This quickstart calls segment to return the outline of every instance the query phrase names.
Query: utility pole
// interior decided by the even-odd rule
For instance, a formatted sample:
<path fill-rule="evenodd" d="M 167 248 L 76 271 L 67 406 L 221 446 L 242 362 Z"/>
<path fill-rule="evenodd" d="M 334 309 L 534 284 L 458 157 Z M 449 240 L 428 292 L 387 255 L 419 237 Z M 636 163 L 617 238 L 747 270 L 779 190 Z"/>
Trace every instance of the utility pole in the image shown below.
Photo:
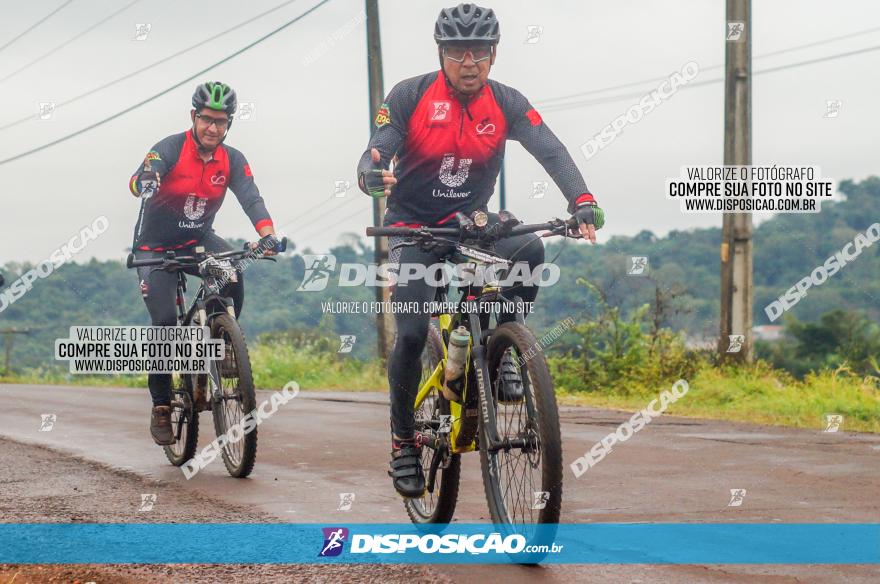
<path fill-rule="evenodd" d="M 752 360 L 752 287 L 753 283 L 752 238 L 752 213 L 724 213 L 721 248 L 721 295 L 719 352 L 722 361 L 747 362 Z M 752 165 L 751 132 L 751 0 L 726 0 L 726 50 L 724 144 L 724 165 Z M 737 345 L 731 342 L 730 335 L 742 335 L 744 339 L 738 352 L 728 352 Z"/>
<path fill-rule="evenodd" d="M 499 177 L 499 194 L 500 198 L 499 203 L 499 210 L 506 210 L 506 190 L 505 171 L 506 165 L 502 157 L 501 167 Z"/>
<path fill-rule="evenodd" d="M 11 354 L 13 343 L 13 334 L 30 334 L 30 329 L 0 329 L 0 333 L 2 333 L 4 337 L 5 360 L 4 375 L 7 376 L 11 374 Z"/>
<path fill-rule="evenodd" d="M 373 118 L 383 102 L 384 96 L 381 43 L 379 23 L 378 0 L 366 0 L 366 26 L 369 91 L 369 115 L 371 136 L 376 129 Z M 377 334 L 377 350 L 379 358 L 384 361 L 390 353 L 391 343 L 394 336 L 394 324 L 392 314 L 381 309 L 376 316 Z M 378 266 L 388 262 L 389 253 L 387 238 L 377 237 L 374 240 L 374 260 Z M 385 210 L 385 198 L 373 198 L 373 226 L 382 226 Z M 376 286 L 376 301 L 383 303 L 390 301 L 390 288 Z"/>

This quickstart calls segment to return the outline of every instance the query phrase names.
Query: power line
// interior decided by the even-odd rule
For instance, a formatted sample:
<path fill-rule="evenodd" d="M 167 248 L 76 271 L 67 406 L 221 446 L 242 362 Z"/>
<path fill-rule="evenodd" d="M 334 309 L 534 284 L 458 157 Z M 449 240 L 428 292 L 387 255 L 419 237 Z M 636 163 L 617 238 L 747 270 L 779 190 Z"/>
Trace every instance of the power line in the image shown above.
<path fill-rule="evenodd" d="M 105 124 L 142 106 L 170 92 L 200 76 L 214 68 L 232 59 L 264 41 L 308 15 L 322 5 L 326 4 L 330 0 L 322 0 L 301 14 L 233 53 L 158 93 L 106 118 L 60 138 L 14 156 L 0 161 L 0 166 L 35 153 L 68 140 Z"/>
<path fill-rule="evenodd" d="M 261 13 L 249 19 L 177 52 L 93 89 L 62 102 L 55 104 L 55 109 L 68 105 L 131 78 L 191 51 L 251 23 L 296 1 L 297 0 L 287 0 L 287 1 Z M 36 116 L 33 113 L 19 119 L 1 126 L 0 132 L 25 122 L 35 120 Z"/>
<path fill-rule="evenodd" d="M 40 20 L 35 23 L 0 47 L 0 52 L 12 44 L 36 28 L 72 2 L 74 0 L 68 0 L 62 4 Z"/>
<path fill-rule="evenodd" d="M 619 89 L 662 81 L 668 78 L 668 76 L 662 76 L 629 83 L 601 88 L 537 101 L 534 105 L 541 106 L 551 107 L 564 104 L 550 104 L 549 102 L 557 101 Z M 838 36 L 787 48 L 760 55 L 753 57 L 754 60 L 765 58 L 816 46 L 878 31 L 880 31 L 880 27 L 874 27 L 845 35 Z M 700 69 L 706 71 L 723 67 L 723 64 L 717 64 Z"/>
<path fill-rule="evenodd" d="M 14 76 L 51 55 L 78 39 L 142 0 L 133 0 L 133 1 L 111 14 L 101 20 L 78 34 L 50 50 L 46 53 L 37 58 L 2 78 L 0 78 L 0 83 L 4 82 Z"/>
<path fill-rule="evenodd" d="M 818 63 L 852 56 L 880 50 L 880 45 L 842 53 L 788 64 L 752 72 L 753 76 L 785 70 Z M 645 96 L 645 91 L 627 94 L 560 104 L 554 104 L 541 109 L 545 112 L 560 111 L 577 107 L 597 105 Z M 723 78 L 715 78 L 685 85 L 679 88 L 683 90 L 723 81 Z"/>
<path fill-rule="evenodd" d="M 282 225 L 278 229 L 302 223 L 310 213 L 323 207 L 328 203 L 333 201 L 335 197 L 326 198 L 319 203 L 307 209 L 304 213 Z M 325 216 L 323 215 L 319 215 L 315 219 Z M 336 209 L 338 206 L 333 208 Z"/>
<path fill-rule="evenodd" d="M 370 207 L 358 209 L 352 213 L 346 216 L 339 219 L 334 220 L 335 223 L 340 223 L 369 211 Z M 303 240 L 309 237 L 326 229 L 327 225 L 322 225 L 317 229 L 313 229 L 304 234 L 296 237 Z M 320 217 L 326 216 L 328 214 L 325 214 Z"/>

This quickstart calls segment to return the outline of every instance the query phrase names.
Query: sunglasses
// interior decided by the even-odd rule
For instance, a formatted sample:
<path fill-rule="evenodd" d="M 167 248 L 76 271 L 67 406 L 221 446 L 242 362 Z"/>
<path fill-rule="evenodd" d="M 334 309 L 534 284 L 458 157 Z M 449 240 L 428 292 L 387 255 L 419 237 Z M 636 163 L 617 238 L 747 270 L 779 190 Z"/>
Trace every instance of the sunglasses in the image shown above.
<path fill-rule="evenodd" d="M 229 120 L 226 118 L 217 118 L 196 113 L 195 116 L 207 124 L 208 128 L 209 127 L 214 124 L 218 130 L 222 130 L 227 128 L 229 124 Z"/>
<path fill-rule="evenodd" d="M 467 54 L 471 54 L 471 59 L 476 63 L 484 61 L 491 57 L 493 50 L 492 45 L 488 44 L 483 45 L 467 46 L 448 45 L 443 47 L 443 56 L 453 61 L 460 63 L 464 61 Z"/>

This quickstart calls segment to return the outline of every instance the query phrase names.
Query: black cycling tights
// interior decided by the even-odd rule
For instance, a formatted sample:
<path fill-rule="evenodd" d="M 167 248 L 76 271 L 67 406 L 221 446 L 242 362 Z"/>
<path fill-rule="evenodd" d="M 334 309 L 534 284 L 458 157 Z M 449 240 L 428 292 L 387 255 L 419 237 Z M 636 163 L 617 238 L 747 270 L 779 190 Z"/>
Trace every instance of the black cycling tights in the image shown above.
<path fill-rule="evenodd" d="M 388 364 L 388 375 L 390 391 L 392 432 L 399 438 L 411 438 L 414 432 L 414 402 L 421 379 L 421 355 L 425 345 L 431 315 L 420 310 L 413 312 L 395 312 L 397 335 Z M 513 261 L 528 262 L 531 271 L 544 261 L 544 248 L 541 239 L 533 233 L 500 240 L 496 245 L 496 253 Z M 436 287 L 422 279 L 397 286 L 392 296 L 392 303 L 417 303 L 409 306 L 419 307 L 435 299 Z M 408 263 L 430 265 L 440 262 L 442 251 L 425 252 L 415 247 L 403 247 L 400 254 L 400 264 Z M 512 286 L 511 296 L 518 295 L 525 302 L 534 302 L 538 291 L 538 286 Z M 501 322 L 514 319 L 516 315 L 508 313 L 500 316 Z M 490 222 L 497 221 L 497 216 L 490 214 Z"/>
<path fill-rule="evenodd" d="M 137 271 L 143 298 L 149 312 L 153 326 L 173 326 L 177 324 L 176 300 L 177 274 L 149 267 L 139 267 Z M 170 405 L 172 376 L 168 374 L 148 374 L 148 383 L 153 405 Z M 221 295 L 231 297 L 234 303 L 236 318 L 241 314 L 244 296 L 243 277 L 239 274 L 237 283 L 228 283 L 221 291 Z M 203 245 L 206 252 L 216 252 L 229 251 L 233 249 L 226 241 L 211 231 L 204 236 L 200 242 L 194 245 Z M 136 259 L 150 259 L 164 256 L 164 252 L 135 250 Z M 192 255 L 192 246 L 176 251 L 177 255 Z M 193 275 L 198 275 L 193 272 L 187 271 Z"/>

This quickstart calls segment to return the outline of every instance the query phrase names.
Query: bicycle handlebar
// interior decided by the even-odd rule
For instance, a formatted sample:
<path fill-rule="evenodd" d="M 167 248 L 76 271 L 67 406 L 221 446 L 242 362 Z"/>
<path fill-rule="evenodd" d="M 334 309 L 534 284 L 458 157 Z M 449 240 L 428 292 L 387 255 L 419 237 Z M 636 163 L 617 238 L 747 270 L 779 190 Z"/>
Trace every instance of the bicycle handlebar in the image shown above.
<path fill-rule="evenodd" d="M 259 248 L 255 249 L 250 248 L 250 243 L 245 243 L 245 249 L 214 253 L 207 253 L 200 257 L 192 256 L 184 256 L 164 257 L 136 260 L 133 252 L 129 254 L 126 261 L 126 267 L 130 269 L 138 267 L 160 266 L 175 267 L 185 267 L 191 265 L 196 265 L 208 257 L 212 257 L 218 259 L 224 259 L 244 257 L 251 254 L 257 254 Z M 286 250 L 287 244 L 287 237 L 283 237 L 279 242 L 280 251 Z M 260 253 L 258 259 L 272 259 L 272 258 L 263 257 Z"/>
<path fill-rule="evenodd" d="M 490 234 L 493 226 L 481 230 L 465 229 L 458 227 L 420 227 L 416 228 L 408 227 L 366 227 L 366 236 L 385 237 L 402 237 L 433 236 L 458 236 L 465 232 L 473 235 L 478 239 L 483 235 Z M 574 218 L 565 221 L 558 219 L 548 222 L 537 224 L 519 224 L 500 233 L 501 238 L 508 237 L 545 230 L 550 231 L 556 231 L 564 226 L 568 228 L 577 226 Z"/>

